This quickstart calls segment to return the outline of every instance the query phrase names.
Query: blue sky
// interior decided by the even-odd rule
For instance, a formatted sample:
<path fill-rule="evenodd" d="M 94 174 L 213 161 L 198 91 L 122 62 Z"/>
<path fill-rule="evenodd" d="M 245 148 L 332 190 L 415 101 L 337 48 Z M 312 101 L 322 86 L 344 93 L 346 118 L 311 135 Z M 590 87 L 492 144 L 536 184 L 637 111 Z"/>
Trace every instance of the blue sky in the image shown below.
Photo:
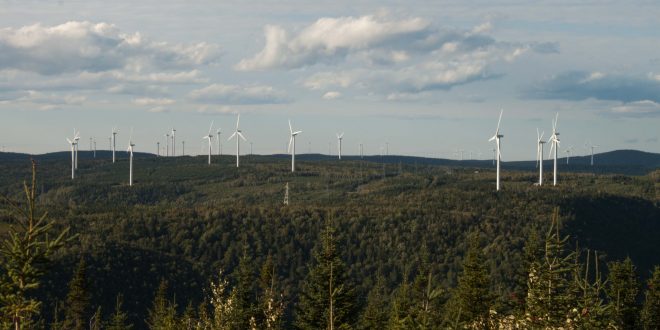
<path fill-rule="evenodd" d="M 500 108 L 505 109 L 501 127 L 503 161 L 535 158 L 536 127 L 550 135 L 552 118 L 558 111 L 562 148 L 574 146 L 574 154 L 584 154 L 587 140 L 601 146 L 600 151 L 632 148 L 660 153 L 660 20 L 660 5 L 653 1 L 540 1 L 203 1 L 24 1 L 0 1 L 0 144 L 10 151 L 38 153 L 68 149 L 66 139 L 75 127 L 81 131 L 83 149 L 88 148 L 90 136 L 96 138 L 98 148 L 107 148 L 112 126 L 119 126 L 118 144 L 124 149 L 132 126 L 137 151 L 155 152 L 156 145 L 172 127 L 177 129 L 178 142 L 186 140 L 186 154 L 199 154 L 211 120 L 222 132 L 224 152 L 233 152 L 235 144 L 226 141 L 240 112 L 243 134 L 253 143 L 255 153 L 284 153 L 288 139 L 288 118 L 303 133 L 297 138 L 298 152 L 328 152 L 328 142 L 336 152 L 335 132 L 344 132 L 343 153 L 358 154 L 358 145 L 363 142 L 366 154 L 377 154 L 389 142 L 390 153 L 457 159 L 456 150 L 472 151 L 474 158 L 489 158 L 493 144 L 486 141 L 493 135 Z"/>

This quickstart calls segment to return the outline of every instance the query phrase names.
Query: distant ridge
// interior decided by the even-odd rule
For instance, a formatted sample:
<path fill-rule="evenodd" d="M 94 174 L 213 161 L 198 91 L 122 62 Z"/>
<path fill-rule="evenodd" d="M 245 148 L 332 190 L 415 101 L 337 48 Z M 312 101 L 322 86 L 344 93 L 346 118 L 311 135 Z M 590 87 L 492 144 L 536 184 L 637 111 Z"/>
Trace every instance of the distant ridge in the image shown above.
<path fill-rule="evenodd" d="M 638 175 L 647 173 L 656 169 L 660 168 L 660 154 L 634 150 L 617 150 L 594 154 L 594 167 L 590 166 L 590 156 L 571 156 L 567 166 L 566 157 L 558 158 L 560 171 L 609 173 L 632 174 Z M 378 163 L 431 165 L 473 168 L 493 168 L 492 159 L 482 160 L 458 160 L 411 156 L 390 155 L 386 156 L 370 155 L 362 157 L 351 155 L 342 155 L 342 161 L 352 161 L 361 160 Z M 0 161 L 20 161 L 32 158 L 45 161 L 63 160 L 70 161 L 70 151 L 57 152 L 34 155 L 19 153 L 0 152 Z M 527 170 L 536 169 L 536 161 L 502 161 L 502 169 Z M 296 159 L 303 161 L 333 161 L 337 159 L 336 155 L 314 154 L 297 154 Z M 98 150 L 96 160 L 111 159 L 111 151 L 105 150 Z M 93 159 L 93 151 L 79 151 L 80 160 L 86 160 Z M 259 157 L 290 158 L 289 154 L 276 154 L 272 155 L 255 155 L 251 157 Z M 133 157 L 140 158 L 157 157 L 152 153 L 140 153 L 136 152 Z M 124 150 L 115 152 L 117 159 L 128 159 L 128 155 Z M 553 160 L 545 159 L 544 166 L 551 166 Z"/>

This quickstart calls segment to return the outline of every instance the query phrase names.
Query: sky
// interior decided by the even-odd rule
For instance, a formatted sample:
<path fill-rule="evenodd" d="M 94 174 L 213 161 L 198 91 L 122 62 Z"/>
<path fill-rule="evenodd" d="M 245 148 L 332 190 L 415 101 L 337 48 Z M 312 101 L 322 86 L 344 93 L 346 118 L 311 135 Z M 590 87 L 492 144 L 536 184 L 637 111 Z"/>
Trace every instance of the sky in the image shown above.
<path fill-rule="evenodd" d="M 557 114 L 561 156 L 587 154 L 586 144 L 599 145 L 598 152 L 628 148 L 660 153 L 660 4 L 656 1 L 370 1 L 296 1 L 159 1 L 68 1 L 0 0 L 0 151 L 39 153 L 67 150 L 74 128 L 81 134 L 80 150 L 89 150 L 89 138 L 96 139 L 97 149 L 108 149 L 112 127 L 118 127 L 117 148 L 125 150 L 131 132 L 136 151 L 155 153 L 158 141 L 164 149 L 167 134 L 175 127 L 179 154 L 184 140 L 186 154 L 206 153 L 204 137 L 213 121 L 212 136 L 219 128 L 223 153 L 235 153 L 235 142 L 226 140 L 235 129 L 237 114 L 241 115 L 240 128 L 247 139 L 240 150 L 262 154 L 285 153 L 289 139 L 288 119 L 296 130 L 304 131 L 296 139 L 297 153 L 337 153 L 336 133 L 344 132 L 342 154 L 357 154 L 362 143 L 366 154 L 380 154 L 387 144 L 391 154 L 447 158 L 469 158 L 490 159 L 494 144 L 487 141 L 495 132 L 501 108 L 502 161 L 535 159 L 538 128 L 546 141 L 552 131 L 552 120 Z"/>

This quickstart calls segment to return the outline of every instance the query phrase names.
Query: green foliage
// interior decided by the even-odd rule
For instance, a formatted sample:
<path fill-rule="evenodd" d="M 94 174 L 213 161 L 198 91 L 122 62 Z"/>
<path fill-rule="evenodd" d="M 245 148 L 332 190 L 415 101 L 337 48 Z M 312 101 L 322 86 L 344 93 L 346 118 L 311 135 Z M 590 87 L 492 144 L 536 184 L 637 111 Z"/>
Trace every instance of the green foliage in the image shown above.
<path fill-rule="evenodd" d="M 610 311 L 612 323 L 616 326 L 623 329 L 632 329 L 639 328 L 640 307 L 638 303 L 639 290 L 640 286 L 637 277 L 635 266 L 630 258 L 627 258 L 623 261 L 616 261 L 608 263 L 609 274 L 608 275 L 606 292 L 610 303 Z"/>
<path fill-rule="evenodd" d="M 175 303 L 171 302 L 167 299 L 167 292 L 168 286 L 167 281 L 161 280 L 158 290 L 155 295 L 152 307 L 149 311 L 147 322 L 149 329 L 154 330 L 169 330 L 176 329 L 177 322 L 176 321 L 176 307 Z"/>
<path fill-rule="evenodd" d="M 116 302 L 114 311 L 111 315 L 109 320 L 107 322 L 104 329 L 109 330 L 129 330 L 133 328 L 133 325 L 128 322 L 128 316 L 124 311 L 122 306 L 123 302 L 123 296 L 119 293 L 116 298 Z"/>
<path fill-rule="evenodd" d="M 376 278 L 375 284 L 368 294 L 366 306 L 360 317 L 357 327 L 357 329 L 363 330 L 372 329 L 385 329 L 388 321 L 388 310 L 389 302 L 388 304 L 389 297 L 383 276 L 379 273 Z"/>
<path fill-rule="evenodd" d="M 481 324 L 487 322 L 489 315 L 489 311 L 494 302 L 494 298 L 490 290 L 490 283 L 489 272 L 485 265 L 485 261 L 479 241 L 479 235 L 471 235 L 469 241 L 469 246 L 463 264 L 463 271 L 459 277 L 458 285 L 452 295 L 455 302 L 453 306 L 456 310 L 452 311 L 459 323 L 468 324 L 476 323 Z"/>
<path fill-rule="evenodd" d="M 37 192 L 36 169 L 36 163 L 32 161 L 32 179 L 30 187 L 24 182 L 24 191 L 27 203 L 23 206 L 4 198 L 5 203 L 13 214 L 13 224 L 9 226 L 7 236 L 0 244 L 0 257 L 2 268 L 0 275 L 0 314 L 5 325 L 12 323 L 15 329 L 29 328 L 35 316 L 39 314 L 42 302 L 30 295 L 41 285 L 41 279 L 51 262 L 51 258 L 54 253 L 64 247 L 67 242 L 68 228 L 62 230 L 52 239 L 48 234 L 54 231 L 55 222 L 47 220 L 48 212 L 37 216 L 36 201 Z"/>
<path fill-rule="evenodd" d="M 650 330 L 651 329 L 660 329 L 660 266 L 656 266 L 652 274 L 652 277 L 648 280 L 644 303 L 642 311 L 642 317 L 644 329 Z"/>
<path fill-rule="evenodd" d="M 296 319 L 295 326 L 299 329 L 339 329 L 351 327 L 355 320 L 357 313 L 355 305 L 355 297 L 354 290 L 348 280 L 344 264 L 337 249 L 339 248 L 335 234 L 335 230 L 328 222 L 320 237 L 320 241 L 315 249 L 314 256 L 314 264 L 310 266 L 308 274 L 303 284 L 299 303 L 296 307 Z"/>
<path fill-rule="evenodd" d="M 69 291 L 66 298 L 65 316 L 63 325 L 65 329 L 80 330 L 88 328 L 88 322 L 91 316 L 90 296 L 86 274 L 86 265 L 85 260 L 81 258 L 69 284 Z"/>

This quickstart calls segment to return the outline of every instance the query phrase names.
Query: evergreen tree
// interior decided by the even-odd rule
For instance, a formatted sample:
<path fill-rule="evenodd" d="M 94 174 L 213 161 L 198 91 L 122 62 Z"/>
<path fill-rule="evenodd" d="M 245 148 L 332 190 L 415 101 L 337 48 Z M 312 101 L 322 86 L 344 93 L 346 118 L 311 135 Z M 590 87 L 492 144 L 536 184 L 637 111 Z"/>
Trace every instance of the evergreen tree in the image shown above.
<path fill-rule="evenodd" d="M 2 268 L 0 272 L 0 315 L 3 322 L 12 324 L 15 329 L 30 328 L 33 317 L 39 313 L 41 302 L 30 294 L 41 285 L 40 279 L 45 273 L 51 261 L 51 256 L 73 238 L 65 239 L 69 231 L 68 227 L 49 239 L 49 233 L 53 231 L 54 222 L 47 220 L 47 212 L 37 216 L 36 203 L 36 163 L 32 160 L 32 178 L 30 187 L 24 182 L 24 190 L 26 198 L 26 205 L 22 206 L 3 196 L 2 201 L 11 213 L 13 222 L 7 231 L 6 236 L 0 244 L 0 264 Z"/>
<path fill-rule="evenodd" d="M 660 329 L 660 266 L 655 266 L 652 276 L 648 281 L 648 286 L 645 295 L 645 299 L 642 311 L 642 316 L 644 329 L 650 330 L 651 329 Z"/>
<path fill-rule="evenodd" d="M 118 294 L 116 298 L 115 310 L 111 316 L 105 327 L 106 330 L 128 330 L 132 329 L 133 325 L 128 323 L 128 318 L 127 314 L 123 311 L 122 306 L 123 302 L 123 298 L 121 294 Z"/>
<path fill-rule="evenodd" d="M 604 329 L 610 324 L 608 306 L 604 302 L 602 298 L 604 295 L 604 286 L 599 269 L 599 264 L 597 251 L 594 251 L 594 275 L 591 275 L 591 252 L 587 250 L 586 262 L 582 265 L 579 261 L 580 253 L 575 252 L 575 260 L 573 277 L 573 281 L 569 291 L 572 297 L 569 301 L 570 306 L 575 306 L 571 310 L 568 316 L 571 320 L 572 325 L 581 329 Z"/>
<path fill-rule="evenodd" d="M 268 256 L 261 269 L 259 285 L 261 294 L 259 300 L 261 312 L 260 319 L 261 328 L 266 329 L 282 329 L 282 316 L 284 312 L 284 305 L 282 297 L 277 295 L 275 286 L 276 280 L 275 266 L 274 266 L 271 255 Z"/>
<path fill-rule="evenodd" d="M 428 250 L 426 243 L 423 243 L 419 253 L 418 270 L 412 286 L 412 291 L 413 307 L 411 311 L 412 319 L 416 329 L 428 329 L 439 328 L 441 321 L 440 316 L 441 314 L 440 301 L 443 292 L 442 288 L 436 287 L 435 283 Z"/>
<path fill-rule="evenodd" d="M 486 324 L 489 314 L 489 310 L 493 303 L 494 298 L 490 291 L 490 281 L 489 272 L 485 264 L 483 254 L 479 244 L 479 236 L 475 234 L 470 236 L 468 249 L 463 264 L 463 271 L 459 277 L 458 281 L 458 285 L 453 294 L 452 299 L 455 299 L 455 306 L 460 312 L 458 319 L 460 323 L 477 324 Z"/>
<path fill-rule="evenodd" d="M 635 268 L 630 258 L 626 258 L 623 262 L 614 262 L 608 263 L 609 274 L 607 282 L 608 284 L 606 292 L 610 302 L 610 308 L 611 318 L 615 326 L 624 329 L 634 329 L 638 327 L 638 323 L 640 310 L 638 305 L 639 285 Z"/>
<path fill-rule="evenodd" d="M 394 292 L 392 296 L 388 321 L 387 328 L 392 330 L 399 329 L 407 329 L 412 328 L 414 324 L 412 318 L 411 312 L 413 308 L 412 288 L 409 279 L 408 271 L 407 267 L 404 271 L 402 282 Z"/>
<path fill-rule="evenodd" d="M 254 283 L 255 285 L 252 263 L 247 253 L 247 249 L 244 244 L 244 250 L 238 266 L 233 274 L 236 284 L 232 291 L 232 296 L 234 300 L 232 312 L 229 317 L 229 321 L 231 325 L 231 329 L 241 330 L 249 328 L 249 320 L 254 314 L 255 307 L 254 306 Z"/>
<path fill-rule="evenodd" d="M 64 328 L 69 329 L 80 330 L 88 328 L 88 323 L 91 317 L 90 295 L 86 275 L 86 265 L 85 260 L 81 258 L 74 274 L 69 284 L 69 291 L 66 298 L 66 304 L 64 322 Z"/>
<path fill-rule="evenodd" d="M 161 280 L 156 294 L 154 300 L 152 308 L 148 312 L 147 326 L 152 330 L 165 330 L 176 329 L 176 305 L 167 299 L 167 292 L 168 286 L 167 281 Z"/>
<path fill-rule="evenodd" d="M 344 265 L 337 250 L 337 240 L 333 229 L 328 223 L 321 234 L 320 241 L 317 245 L 314 252 L 314 263 L 310 268 L 302 286 L 299 303 L 296 310 L 295 327 L 299 329 L 337 329 L 348 328 L 353 324 L 356 314 L 354 290 L 348 281 Z"/>
<path fill-rule="evenodd" d="M 563 326 L 570 311 L 575 305 L 574 297 L 571 291 L 571 276 L 575 268 L 573 263 L 574 253 L 565 254 L 564 249 L 568 237 L 561 238 L 559 232 L 559 212 L 556 208 L 553 213 L 551 225 L 546 236 L 543 258 L 533 261 L 529 271 L 528 282 L 528 293 L 526 301 L 526 310 L 534 327 L 558 327 Z"/>
<path fill-rule="evenodd" d="M 388 296 L 384 278 L 379 272 L 374 286 L 370 291 L 367 298 L 367 304 L 363 312 L 360 317 L 357 328 L 362 330 L 375 329 L 385 329 L 388 321 Z"/>

